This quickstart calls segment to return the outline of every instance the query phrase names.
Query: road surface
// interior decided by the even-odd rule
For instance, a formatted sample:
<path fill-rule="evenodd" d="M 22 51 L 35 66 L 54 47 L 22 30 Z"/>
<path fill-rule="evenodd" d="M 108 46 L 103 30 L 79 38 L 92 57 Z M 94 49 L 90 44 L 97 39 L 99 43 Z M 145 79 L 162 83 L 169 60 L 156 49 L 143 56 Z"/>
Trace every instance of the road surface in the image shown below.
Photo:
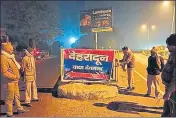
<path fill-rule="evenodd" d="M 94 116 L 101 117 L 99 116 L 110 117 L 114 117 L 112 116 L 119 117 L 125 116 L 138 117 L 160 117 L 162 110 L 160 107 L 162 107 L 163 101 L 161 100 L 157 100 L 153 98 L 147 98 L 142 96 L 147 92 L 146 83 L 146 69 L 147 57 L 140 54 L 135 54 L 136 59 L 135 78 L 135 85 L 136 89 L 132 92 L 128 93 L 121 91 L 122 88 L 127 86 L 126 73 L 120 69 L 120 76 L 118 85 L 122 87 L 119 89 L 119 93 L 117 97 L 103 100 L 94 101 L 78 100 L 74 100 L 63 98 L 59 98 L 55 97 L 52 93 L 52 89 L 55 85 L 59 75 L 59 58 L 55 58 L 39 62 L 38 61 L 37 68 L 37 85 L 39 89 L 39 96 L 41 101 L 33 103 L 31 108 L 24 108 L 28 110 L 25 114 L 16 115 L 14 116 L 21 117 L 32 117 L 37 116 L 35 117 L 60 116 Z M 21 92 L 22 105 L 24 102 L 24 91 Z M 164 93 L 164 87 L 161 82 L 161 89 Z M 154 92 L 151 93 L 154 95 Z M 1 114 L 4 115 L 6 114 Z"/>

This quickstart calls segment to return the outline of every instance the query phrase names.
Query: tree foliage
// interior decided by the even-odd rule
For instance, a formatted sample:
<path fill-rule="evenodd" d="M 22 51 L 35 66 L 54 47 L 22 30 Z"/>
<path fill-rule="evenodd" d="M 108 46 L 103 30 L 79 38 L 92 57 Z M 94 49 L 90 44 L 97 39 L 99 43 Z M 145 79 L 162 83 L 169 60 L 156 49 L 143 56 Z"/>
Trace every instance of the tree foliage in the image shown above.
<path fill-rule="evenodd" d="M 33 39 L 40 42 L 40 40 L 46 41 L 50 39 L 54 39 L 54 37 L 58 35 L 62 35 L 62 32 L 58 23 L 58 6 L 57 1 L 2 1 L 2 11 L 4 12 L 2 17 L 1 20 L 7 30 L 8 34 L 19 39 L 19 40 L 23 42 L 28 43 L 28 39 Z"/>

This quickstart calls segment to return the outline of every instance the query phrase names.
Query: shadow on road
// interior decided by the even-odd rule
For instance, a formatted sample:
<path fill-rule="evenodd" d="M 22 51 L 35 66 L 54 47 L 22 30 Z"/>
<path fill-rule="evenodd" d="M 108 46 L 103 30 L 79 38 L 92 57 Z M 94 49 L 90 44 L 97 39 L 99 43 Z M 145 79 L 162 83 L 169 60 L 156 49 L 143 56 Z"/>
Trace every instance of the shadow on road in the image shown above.
<path fill-rule="evenodd" d="M 5 101 L 4 100 L 0 100 L 0 105 L 5 105 Z"/>
<path fill-rule="evenodd" d="M 4 116 L 8 114 L 4 113 L 0 113 L 0 116 L 4 117 Z M 13 112 L 14 115 L 17 115 L 19 113 L 17 112 Z"/>
<path fill-rule="evenodd" d="M 41 93 L 52 93 L 53 98 L 54 97 L 58 97 L 57 94 L 57 90 L 60 84 L 61 79 L 60 75 L 56 83 L 53 88 L 38 88 L 38 92 Z"/>
<path fill-rule="evenodd" d="M 137 93 L 130 91 L 125 90 L 127 89 L 121 88 L 123 89 L 119 88 L 118 91 L 119 94 L 127 95 L 136 96 L 144 97 L 144 94 Z M 155 98 L 151 96 L 150 96 L 150 98 Z"/>
<path fill-rule="evenodd" d="M 92 105 L 99 107 L 106 107 L 107 109 L 119 112 L 121 112 L 135 114 L 140 114 L 137 112 L 146 112 L 156 114 L 162 114 L 162 112 L 158 111 L 155 110 L 160 110 L 163 108 L 155 107 L 150 107 L 141 105 L 137 103 L 129 102 L 122 101 L 120 102 L 111 102 L 107 104 L 103 103 L 95 103 Z"/>

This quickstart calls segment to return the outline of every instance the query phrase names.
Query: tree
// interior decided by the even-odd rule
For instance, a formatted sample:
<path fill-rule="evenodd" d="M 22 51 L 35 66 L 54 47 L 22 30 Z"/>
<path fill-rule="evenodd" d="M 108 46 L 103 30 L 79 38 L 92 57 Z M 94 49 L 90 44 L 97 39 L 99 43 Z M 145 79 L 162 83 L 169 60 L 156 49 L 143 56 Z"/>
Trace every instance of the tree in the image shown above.
<path fill-rule="evenodd" d="M 59 56 L 60 54 L 60 50 L 62 42 L 61 44 L 59 41 L 55 41 L 52 45 L 52 47 L 51 45 L 52 49 L 51 54 L 54 55 Z"/>
<path fill-rule="evenodd" d="M 52 40 L 57 35 L 62 35 L 61 28 L 60 30 L 60 26 L 58 23 L 58 8 L 57 1 L 1 1 L 2 5 L 1 4 L 2 8 L 3 16 L 1 16 L 1 21 L 3 21 L 3 24 L 7 30 L 8 34 L 9 34 L 14 37 L 16 36 L 19 40 L 21 42 L 28 43 L 28 39 L 34 39 L 36 42 L 42 40 Z M 43 38 L 43 34 L 46 34 L 48 38 L 49 39 Z M 41 32 L 45 31 L 44 32 L 44 33 Z"/>

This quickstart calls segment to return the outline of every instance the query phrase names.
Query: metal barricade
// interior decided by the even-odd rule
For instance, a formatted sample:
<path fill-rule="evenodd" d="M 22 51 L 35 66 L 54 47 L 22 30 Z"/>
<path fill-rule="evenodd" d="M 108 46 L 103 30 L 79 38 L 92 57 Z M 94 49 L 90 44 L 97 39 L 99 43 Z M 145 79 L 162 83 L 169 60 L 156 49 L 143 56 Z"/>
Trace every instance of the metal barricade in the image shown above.
<path fill-rule="evenodd" d="M 113 74 L 113 80 L 117 82 L 118 84 L 119 74 L 119 65 L 118 67 L 119 59 L 120 56 L 119 55 L 119 50 L 114 50 L 114 54 L 113 67 L 113 71 L 112 76 Z"/>
<path fill-rule="evenodd" d="M 60 66 L 59 64 L 60 68 L 60 73 L 61 81 L 63 79 L 64 75 L 64 50 L 61 46 L 60 51 Z"/>

